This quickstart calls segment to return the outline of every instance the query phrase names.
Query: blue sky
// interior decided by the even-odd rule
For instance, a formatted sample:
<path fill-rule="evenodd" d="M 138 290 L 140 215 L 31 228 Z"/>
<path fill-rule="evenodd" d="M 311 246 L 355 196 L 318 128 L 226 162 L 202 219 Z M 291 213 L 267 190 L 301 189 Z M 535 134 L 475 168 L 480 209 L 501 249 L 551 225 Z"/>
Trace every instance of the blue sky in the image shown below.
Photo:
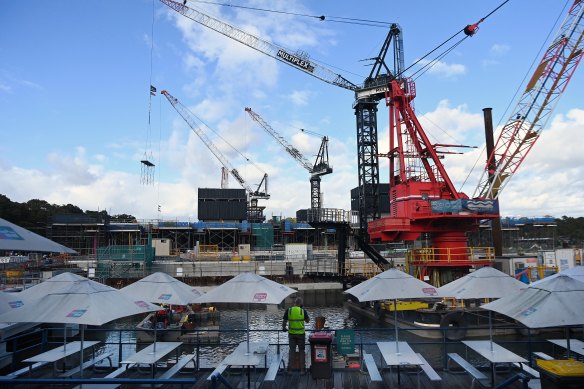
<path fill-rule="evenodd" d="M 271 199 L 264 202 L 266 216 L 295 216 L 295 210 L 310 207 L 309 175 L 243 112 L 249 106 L 312 161 L 320 144 L 319 138 L 300 133 L 301 127 L 328 136 L 333 175 L 323 177 L 324 207 L 350 209 L 350 189 L 358 185 L 353 93 L 309 76 L 188 20 L 156 0 L 112 1 L 0 1 L 0 192 L 18 203 L 37 198 L 56 204 L 74 204 L 86 210 L 107 209 L 111 214 L 128 213 L 142 219 L 197 220 L 197 187 L 220 187 L 220 164 L 160 94 L 149 100 L 149 86 L 167 90 L 255 164 L 248 163 L 213 133 L 209 135 L 253 187 L 267 171 Z M 517 98 L 513 96 L 554 33 L 557 19 L 563 20 L 566 2 L 547 0 L 511 0 L 483 22 L 477 35 L 465 40 L 438 65 L 416 79 L 417 93 L 415 105 L 420 121 L 434 142 L 474 145 L 479 148 L 459 156 L 448 156 L 444 162 L 455 185 L 472 196 L 481 170 L 469 172 L 475 164 L 481 165 L 486 157 L 479 155 L 484 143 L 482 108 L 492 106 L 495 125 L 504 123 Z M 584 216 L 584 153 L 580 152 L 584 130 L 584 70 L 578 69 L 539 141 L 500 197 L 503 216 Z M 294 50 L 299 49 L 356 84 L 361 83 L 370 70 L 362 60 L 377 55 L 387 29 L 189 1 L 190 5 L 263 38 Z M 395 2 L 381 1 L 233 1 L 229 4 L 307 14 L 396 22 L 403 30 L 406 67 L 416 61 L 465 26 L 474 23 L 500 5 L 502 1 Z M 387 109 L 382 101 L 378 110 L 379 152 L 387 152 Z M 156 164 L 154 185 L 142 185 L 140 160 L 146 155 Z M 381 166 L 381 182 L 388 180 L 385 160 Z M 230 188 L 239 188 L 231 177 Z"/>

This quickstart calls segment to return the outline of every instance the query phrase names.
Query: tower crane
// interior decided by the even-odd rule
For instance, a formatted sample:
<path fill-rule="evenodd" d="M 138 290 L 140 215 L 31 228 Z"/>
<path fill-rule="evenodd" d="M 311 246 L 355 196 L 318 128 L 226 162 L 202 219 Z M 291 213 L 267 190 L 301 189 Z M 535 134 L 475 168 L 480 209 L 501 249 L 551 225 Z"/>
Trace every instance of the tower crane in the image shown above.
<path fill-rule="evenodd" d="M 354 84 L 335 72 L 319 64 L 302 51 L 294 52 L 248 33 L 240 29 L 188 6 L 182 2 L 171 0 L 159 0 L 171 9 L 196 22 L 296 69 L 304 72 L 325 82 L 354 92 L 355 96 L 354 108 L 356 118 L 359 189 L 359 222 L 360 234 L 363 238 L 367 233 L 367 222 L 380 218 L 379 197 L 379 167 L 377 125 L 377 106 L 379 101 L 383 100 L 388 89 L 389 81 L 401 74 L 404 69 L 403 42 L 401 34 L 401 28 L 396 24 L 391 24 L 390 28 L 378 56 L 371 58 L 374 62 L 371 72 L 361 85 Z M 393 70 L 386 65 L 385 57 L 393 42 L 394 53 Z"/>
<path fill-rule="evenodd" d="M 258 199 L 269 199 L 270 197 L 267 190 L 268 176 L 265 172 L 263 178 L 255 190 L 249 185 L 241 175 L 236 168 L 234 168 L 228 160 L 205 133 L 201 128 L 202 121 L 196 117 L 193 113 L 176 98 L 164 89 L 161 94 L 165 96 L 170 103 L 189 126 L 211 152 L 229 172 L 247 193 L 249 201 L 248 210 L 248 221 L 256 223 L 264 221 L 263 210 L 265 208 L 258 205 Z"/>
<path fill-rule="evenodd" d="M 522 163 L 552 116 L 553 111 L 579 64 L 584 52 L 584 27 L 583 18 L 584 2 L 577 0 L 572 5 L 556 36 L 546 51 L 526 87 L 510 117 L 502 129 L 493 150 L 489 152 L 487 163 L 473 197 L 492 199 L 496 199 Z"/>
<path fill-rule="evenodd" d="M 430 235 L 431 247 L 411 251 L 409 263 L 415 267 L 419 277 L 429 276 L 432 283 L 437 284 L 449 281 L 446 269 L 453 270 L 489 264 L 494 258 L 490 247 L 484 249 L 469 247 L 466 234 L 478 230 L 480 220 L 497 219 L 499 215 L 497 198 L 505 182 L 515 171 L 539 135 L 583 55 L 583 1 L 575 0 L 557 36 L 544 56 L 519 103 L 514 115 L 504 127 L 493 151 L 487 161 L 486 172 L 488 176 L 479 183 L 478 195 L 471 199 L 466 194 L 455 189 L 440 159 L 445 152 L 443 148 L 457 145 L 432 144 L 429 140 L 415 115 L 412 104 L 416 94 L 414 84 L 407 79 L 390 81 L 386 100 L 390 115 L 389 173 L 390 179 L 390 216 L 369 223 L 369 235 L 375 241 L 415 240 L 423 234 Z"/>
<path fill-rule="evenodd" d="M 302 154 L 299 150 L 289 143 L 277 132 L 257 113 L 247 106 L 245 110 L 250 116 L 255 121 L 283 147 L 287 153 L 293 157 L 299 164 L 311 174 L 310 180 L 311 190 L 311 207 L 313 210 L 322 208 L 321 192 L 320 189 L 321 176 L 329 174 L 333 172 L 333 168 L 329 165 L 328 150 L 328 137 L 323 136 L 321 140 L 321 145 L 314 164 L 311 164 Z"/>

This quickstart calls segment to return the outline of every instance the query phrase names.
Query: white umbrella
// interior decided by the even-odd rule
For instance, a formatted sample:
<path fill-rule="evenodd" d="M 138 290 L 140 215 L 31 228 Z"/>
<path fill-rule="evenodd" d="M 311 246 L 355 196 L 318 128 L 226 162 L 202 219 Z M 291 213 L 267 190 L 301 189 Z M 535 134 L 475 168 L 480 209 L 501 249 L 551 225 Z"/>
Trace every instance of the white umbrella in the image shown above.
<path fill-rule="evenodd" d="M 438 293 L 435 287 L 399 270 L 392 268 L 373 277 L 345 291 L 347 293 L 352 295 L 362 302 L 393 299 L 394 303 L 395 331 L 397 353 L 399 354 L 398 332 L 397 311 L 397 299 L 423 298 L 438 297 Z"/>
<path fill-rule="evenodd" d="M 160 308 L 141 299 L 133 299 L 121 293 L 116 289 L 71 273 L 63 273 L 29 289 L 27 293 L 22 292 L 18 293 L 20 307 L 0 315 L 0 322 L 17 322 L 79 324 L 81 328 L 81 349 L 83 349 L 84 331 L 84 325 L 95 325 L 99 326 L 119 318 L 154 311 Z M 43 292 L 43 296 L 37 296 L 39 291 Z"/>
<path fill-rule="evenodd" d="M 42 252 L 65 253 L 76 254 L 76 251 L 46 238 L 10 222 L 4 219 L 0 218 L 0 232 L 2 236 L 0 239 L 0 251 L 14 251 L 37 252 Z"/>
<path fill-rule="evenodd" d="M 500 298 L 516 292 L 528 286 L 527 285 L 511 276 L 496 269 L 487 266 L 479 269 L 447 284 L 438 289 L 438 294 L 443 297 L 453 297 L 458 299 Z M 492 333 L 492 322 L 491 313 L 489 310 L 489 329 L 491 350 L 493 346 Z"/>
<path fill-rule="evenodd" d="M 440 296 L 445 297 L 452 297 L 460 299 L 500 298 L 524 288 L 528 286 L 513 277 L 494 268 L 486 266 L 479 269 L 447 284 L 437 289 Z"/>
<path fill-rule="evenodd" d="M 20 297 L 18 293 L 14 293 L 0 292 L 0 314 L 7 312 L 19 307 L 23 304 Z"/>
<path fill-rule="evenodd" d="M 565 270 L 537 281 L 531 283 L 531 286 L 535 286 L 542 282 L 547 281 L 556 277 L 560 275 L 565 275 L 575 279 L 579 281 L 584 282 L 584 266 L 578 266 L 570 268 L 569 268 Z"/>
<path fill-rule="evenodd" d="M 150 302 L 159 304 L 182 305 L 187 305 L 192 303 L 203 293 L 197 289 L 163 272 L 156 272 L 133 283 L 119 290 L 129 296 L 143 299 Z"/>
<path fill-rule="evenodd" d="M 121 292 L 133 298 L 141 298 L 150 302 L 159 304 L 182 305 L 192 304 L 202 293 L 195 288 L 174 278 L 167 274 L 162 272 L 156 272 L 137 281 L 121 289 Z M 156 350 L 157 334 L 157 326 L 154 326 L 154 350 Z"/>
<path fill-rule="evenodd" d="M 507 296 L 482 306 L 483 308 L 501 313 L 518 321 L 530 328 L 537 328 L 579 325 L 584 324 L 584 309 L 582 309 L 582 301 L 584 301 L 584 283 L 564 274 L 559 274 L 546 278 L 512 295 Z"/>
<path fill-rule="evenodd" d="M 555 275 L 545 278 L 514 294 L 499 299 L 483 306 L 483 308 L 503 314 L 520 322 L 530 328 L 561 327 L 580 325 L 584 325 L 584 311 L 581 306 L 584 299 L 584 283 L 566 274 L 559 273 Z M 567 348 L 570 353 L 568 337 Z"/>
<path fill-rule="evenodd" d="M 245 303 L 247 310 L 247 352 L 249 353 L 249 303 L 266 304 L 279 304 L 288 296 L 297 292 L 296 290 L 284 285 L 250 272 L 246 272 L 238 275 L 224 283 L 214 288 L 198 298 L 195 303 Z"/>

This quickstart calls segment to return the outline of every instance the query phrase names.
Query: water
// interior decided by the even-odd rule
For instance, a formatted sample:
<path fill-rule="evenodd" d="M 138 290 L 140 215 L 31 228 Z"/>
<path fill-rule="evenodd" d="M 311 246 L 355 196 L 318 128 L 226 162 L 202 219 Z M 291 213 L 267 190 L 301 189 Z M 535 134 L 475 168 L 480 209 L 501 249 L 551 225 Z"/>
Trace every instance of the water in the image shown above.
<path fill-rule="evenodd" d="M 380 324 L 339 305 L 305 306 L 311 320 L 306 326 L 307 330 L 314 330 L 315 318 L 319 316 L 325 317 L 325 327 L 332 330 L 341 329 L 369 330 L 356 332 L 356 343 L 373 343 L 379 340 L 387 340 L 394 339 L 393 331 L 389 328 L 381 329 L 375 329 Z M 200 348 L 200 356 L 202 364 L 214 366 L 235 348 L 237 344 L 247 340 L 247 310 L 242 307 L 238 308 L 221 309 L 220 315 L 221 347 L 210 346 Z M 287 354 L 287 347 L 288 337 L 287 332 L 281 331 L 282 321 L 285 309 L 277 306 L 250 305 L 249 314 L 249 341 L 267 341 L 271 344 L 282 344 L 282 353 Z M 85 338 L 102 340 L 104 344 L 100 351 L 114 353 L 113 362 L 117 362 L 137 351 L 135 327 L 142 318 L 137 316 L 115 321 L 108 325 L 106 332 L 88 329 Z M 184 352 L 192 352 L 188 349 L 195 346 L 183 345 Z M 121 342 L 121 352 L 119 346 Z"/>
<path fill-rule="evenodd" d="M 355 330 L 355 343 L 362 346 L 362 351 L 373 354 L 379 364 L 380 355 L 375 343 L 379 341 L 395 341 L 395 330 L 390 325 L 373 320 L 338 304 L 305 306 L 311 320 L 306 330 L 314 330 L 315 317 L 322 316 L 326 319 L 325 328 L 330 330 L 351 329 Z M 221 308 L 220 316 L 221 346 L 201 346 L 199 350 L 200 363 L 202 367 L 215 366 L 239 344 L 247 339 L 247 312 L 244 306 L 240 308 Z M 284 314 L 284 308 L 275 306 L 250 305 L 249 314 L 249 341 L 267 341 L 271 344 L 282 344 L 281 351 L 286 359 L 288 351 L 287 344 L 288 340 L 286 332 L 281 331 L 282 318 Z M 142 317 L 132 317 L 119 320 L 108 326 L 109 330 L 99 333 L 88 330 L 87 338 L 101 340 L 104 344 L 101 350 L 114 353 L 114 364 L 141 348 L 136 342 L 135 326 Z M 462 355 L 466 354 L 465 346 L 459 342 L 446 342 L 422 338 L 406 331 L 399 331 L 399 341 L 408 341 L 414 350 L 421 353 L 432 366 L 442 366 L 445 358 L 445 345 L 448 352 L 456 352 Z M 527 338 L 519 335 L 496 336 L 495 341 L 512 351 L 527 357 L 530 346 L 533 351 L 542 351 L 550 354 L 554 351 L 545 339 L 550 338 L 550 334 L 541 334 L 532 338 L 534 342 L 531 346 L 526 345 Z M 192 353 L 195 346 L 186 344 L 182 348 L 183 353 Z M 485 362 L 478 358 L 468 354 L 469 361 L 477 363 Z M 562 337 L 561 333 L 551 337 Z M 311 358 L 308 351 L 307 358 Z"/>

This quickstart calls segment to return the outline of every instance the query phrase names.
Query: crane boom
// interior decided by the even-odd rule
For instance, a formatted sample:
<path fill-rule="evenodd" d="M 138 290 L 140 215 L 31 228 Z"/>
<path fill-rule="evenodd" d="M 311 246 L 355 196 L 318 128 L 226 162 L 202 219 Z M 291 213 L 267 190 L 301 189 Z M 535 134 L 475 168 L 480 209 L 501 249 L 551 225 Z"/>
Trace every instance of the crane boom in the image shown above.
<path fill-rule="evenodd" d="M 584 25 L 583 21 L 584 1 L 575 0 L 556 37 L 548 48 L 527 85 L 525 90 L 510 118 L 503 127 L 493 150 L 488 158 L 487 163 L 473 197 L 477 198 L 496 199 L 505 186 L 524 160 L 545 127 L 553 111 L 582 58 L 584 51 Z"/>
<path fill-rule="evenodd" d="M 308 172 L 313 173 L 313 165 L 302 155 L 300 151 L 290 144 L 277 132 L 258 114 L 248 107 L 246 107 L 245 110 L 250 116 L 254 120 L 284 148 L 293 158 L 299 162 L 301 166 L 305 168 Z"/>
<path fill-rule="evenodd" d="M 200 120 L 176 98 L 167 91 L 165 89 L 160 93 L 163 94 L 174 108 L 212 153 L 237 181 L 248 193 L 251 199 L 268 199 L 271 197 L 267 192 L 267 174 L 265 173 L 257 189 L 254 191 L 240 174 L 237 169 L 233 167 L 227 159 L 200 127 Z M 262 183 L 264 186 L 264 191 L 260 190 Z"/>
<path fill-rule="evenodd" d="M 248 107 L 244 109 L 250 116 L 255 121 L 263 128 L 296 160 L 311 174 L 310 180 L 311 190 L 311 209 L 322 209 L 322 201 L 320 187 L 321 176 L 329 174 L 333 172 L 333 168 L 329 165 L 328 152 L 328 137 L 324 136 L 322 138 L 321 144 L 314 166 L 302 155 L 300 151 L 291 145 L 281 136 L 258 114 Z"/>
<path fill-rule="evenodd" d="M 404 68 L 403 41 L 400 27 L 396 24 L 392 24 L 378 56 L 374 58 L 374 65 L 371 73 L 359 87 L 338 74 L 310 60 L 307 54 L 302 52 L 292 53 L 288 50 L 246 32 L 233 26 L 173 0 L 159 0 L 171 9 L 200 24 L 301 71 L 328 83 L 354 92 L 356 100 L 353 105 L 355 111 L 356 123 L 358 170 L 359 181 L 358 188 L 359 226 L 359 234 L 367 235 L 367 222 L 380 218 L 379 197 L 379 173 L 377 119 L 377 106 L 379 101 L 385 98 L 390 82 L 396 77 L 400 78 Z M 393 74 L 385 63 L 385 57 L 392 41 L 394 51 Z"/>
<path fill-rule="evenodd" d="M 321 80 L 348 90 L 355 91 L 357 86 L 331 70 L 311 60 L 306 53 L 292 53 L 288 50 L 275 44 L 255 36 L 251 34 L 176 1 L 170 0 L 159 0 L 163 3 L 175 11 L 196 22 L 258 51 Z"/>

